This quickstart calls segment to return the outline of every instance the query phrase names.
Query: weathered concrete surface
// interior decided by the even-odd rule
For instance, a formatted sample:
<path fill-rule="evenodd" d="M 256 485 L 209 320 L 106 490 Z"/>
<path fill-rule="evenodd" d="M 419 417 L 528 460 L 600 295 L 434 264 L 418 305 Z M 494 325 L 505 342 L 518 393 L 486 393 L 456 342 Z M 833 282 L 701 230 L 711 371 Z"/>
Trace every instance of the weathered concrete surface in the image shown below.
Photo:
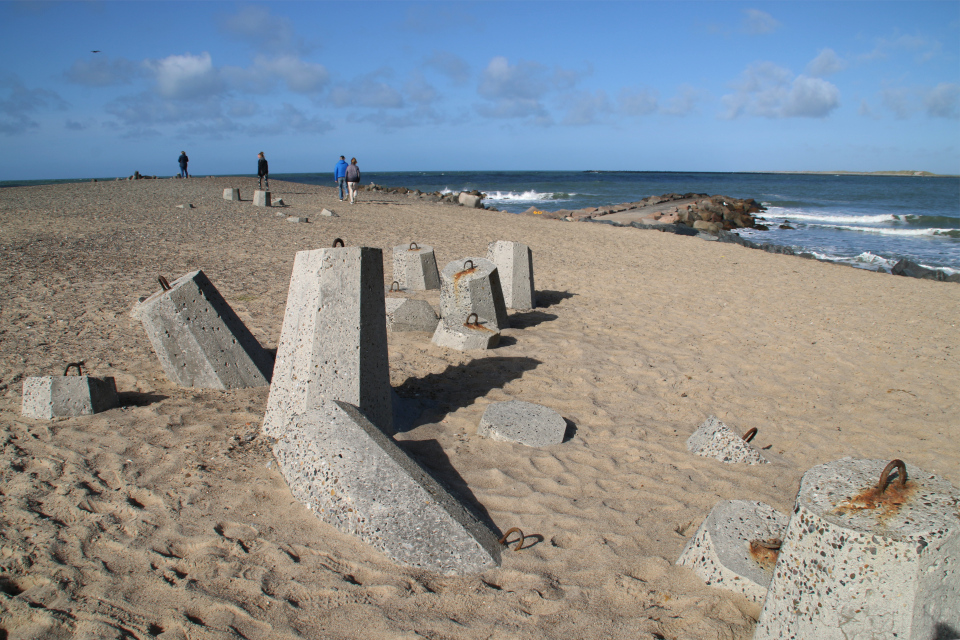
<path fill-rule="evenodd" d="M 338 214 L 332 211 L 325 208 L 323 208 L 320 213 L 321 216 L 330 217 L 339 217 Z"/>
<path fill-rule="evenodd" d="M 114 377 L 99 378 L 84 376 L 49 376 L 47 377 L 28 377 L 24 380 L 21 411 L 24 416 L 41 419 L 51 419 L 57 417 L 73 417 L 98 413 L 118 406 L 119 402 Z"/>
<path fill-rule="evenodd" d="M 400 298 L 386 298 L 385 305 L 387 327 L 388 331 L 403 332 L 415 331 L 432 332 L 436 330 L 439 319 L 431 305 L 426 300 L 420 300 Z"/>
<path fill-rule="evenodd" d="M 286 218 L 286 222 L 297 223 L 309 223 L 309 218 L 303 217 L 290 216 Z"/>
<path fill-rule="evenodd" d="M 415 243 L 393 247 L 393 276 L 402 288 L 413 290 L 429 290 L 440 289 L 440 279 L 434 251 L 432 247 Z"/>
<path fill-rule="evenodd" d="M 503 402 L 496 402 L 489 405 L 483 413 L 477 431 L 477 435 L 499 441 L 515 442 L 534 447 L 548 446 L 562 443 L 566 430 L 566 422 L 560 414 L 548 407 L 523 401 L 512 400 Z"/>
<path fill-rule="evenodd" d="M 499 345 L 500 332 L 493 328 L 493 324 L 483 319 L 478 320 L 470 324 L 464 323 L 457 325 L 448 322 L 443 318 L 437 325 L 431 340 L 436 346 L 451 348 L 462 351 L 492 349 Z"/>
<path fill-rule="evenodd" d="M 687 441 L 688 450 L 701 456 L 713 458 L 728 463 L 764 464 L 768 462 L 758 450 L 745 441 L 715 417 L 711 416 L 703 422 Z"/>
<path fill-rule="evenodd" d="M 709 585 L 741 593 L 753 602 L 762 603 L 771 580 L 777 556 L 777 551 L 750 542 L 757 541 L 765 542 L 782 539 L 789 517 L 764 503 L 740 500 L 731 500 L 718 503 L 685 547 L 676 564 L 689 567 Z"/>
<path fill-rule="evenodd" d="M 377 248 L 346 247 L 297 252 L 295 258 L 277 356 L 263 427 L 265 435 L 279 437 L 293 415 L 303 413 L 318 405 L 322 396 L 355 404 L 375 424 L 389 434 L 393 433 L 383 281 L 382 251 Z"/>
<path fill-rule="evenodd" d="M 347 534 L 356 536 L 385 554 L 399 564 L 447 574 L 475 573 L 497 566 L 500 560 L 499 546 L 495 535 L 403 452 L 394 441 L 373 425 L 354 407 L 343 402 L 323 401 L 307 413 L 291 417 L 288 425 L 281 430 L 274 451 L 280 468 L 295 498 L 312 510 L 321 519 Z"/>
<path fill-rule="evenodd" d="M 461 205 L 470 208 L 482 208 L 482 197 L 465 192 L 461 192 L 458 197 L 458 200 Z"/>
<path fill-rule="evenodd" d="M 240 193 L 239 188 L 225 188 L 223 191 L 223 199 L 227 200 L 236 201 L 240 201 Z"/>
<path fill-rule="evenodd" d="M 520 242 L 504 241 L 493 241 L 488 246 L 487 259 L 496 264 L 506 307 L 511 309 L 522 310 L 529 310 L 535 308 L 535 295 L 532 256 L 532 252 L 528 246 Z"/>
<path fill-rule="evenodd" d="M 451 329 L 459 330 L 459 326 L 463 324 L 471 313 L 475 313 L 481 318 L 492 324 L 492 328 L 498 331 L 509 327 L 504 299 L 496 264 L 484 258 L 466 258 L 448 263 L 441 274 L 440 315 Z"/>
<path fill-rule="evenodd" d="M 887 460 L 843 459 L 814 467 L 804 474 L 754 638 L 760 640 L 787 638 L 825 640 L 907 638 L 915 640 L 930 640 L 954 637 L 960 625 L 960 491 L 943 479 L 907 464 L 907 485 L 900 488 L 898 471 L 882 494 L 875 490 Z"/>
<path fill-rule="evenodd" d="M 265 351 L 203 272 L 199 270 L 182 276 L 170 284 L 171 290 L 156 292 L 134 308 L 132 314 L 140 320 L 167 376 L 180 386 L 219 389 L 235 389 L 269 385 L 273 363 L 270 354 Z"/>
<path fill-rule="evenodd" d="M 271 191 L 255 190 L 254 195 L 253 201 L 255 206 L 267 207 L 271 206 Z"/>

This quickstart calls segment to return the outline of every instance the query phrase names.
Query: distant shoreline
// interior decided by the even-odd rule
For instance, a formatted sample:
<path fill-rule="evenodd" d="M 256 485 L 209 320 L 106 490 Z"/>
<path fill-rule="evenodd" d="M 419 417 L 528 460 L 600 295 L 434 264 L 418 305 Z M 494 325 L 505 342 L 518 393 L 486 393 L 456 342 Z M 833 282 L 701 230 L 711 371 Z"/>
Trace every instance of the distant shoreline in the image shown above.
<path fill-rule="evenodd" d="M 939 174 L 923 171 L 880 171 L 868 172 L 846 171 L 760 171 L 755 173 L 784 174 L 819 175 L 839 175 L 870 176 L 920 177 L 939 177 L 956 178 L 960 176 L 955 174 Z"/>

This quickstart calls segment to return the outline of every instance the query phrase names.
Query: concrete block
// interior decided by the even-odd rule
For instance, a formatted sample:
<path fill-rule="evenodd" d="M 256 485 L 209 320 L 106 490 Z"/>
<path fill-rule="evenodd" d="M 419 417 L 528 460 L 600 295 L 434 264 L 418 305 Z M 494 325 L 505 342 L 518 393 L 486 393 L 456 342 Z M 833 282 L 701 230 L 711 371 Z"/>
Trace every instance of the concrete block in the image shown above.
<path fill-rule="evenodd" d="M 271 207 L 271 191 L 255 190 L 254 195 L 253 201 L 255 206 L 266 207 Z"/>
<path fill-rule="evenodd" d="M 889 466 L 886 460 L 843 459 L 814 467 L 804 474 L 754 638 L 760 640 L 787 638 L 810 638 L 832 640 L 896 638 L 929 640 L 955 637 L 960 627 L 960 491 L 945 480 L 911 465 L 895 470 L 881 486 L 881 474 Z"/>
<path fill-rule="evenodd" d="M 477 435 L 499 441 L 515 442 L 535 447 L 546 446 L 562 443 L 566 429 L 566 422 L 560 414 L 545 406 L 521 401 L 514 400 L 490 404 L 483 413 L 477 431 Z"/>
<path fill-rule="evenodd" d="M 713 458 L 727 463 L 765 464 L 769 462 L 746 440 L 735 433 L 715 417 L 711 416 L 703 422 L 687 441 L 688 450 L 701 456 Z"/>
<path fill-rule="evenodd" d="M 289 424 L 281 429 L 274 450 L 279 466 L 295 498 L 312 510 L 320 519 L 345 533 L 359 538 L 401 565 L 448 574 L 476 573 L 497 566 L 500 560 L 499 546 L 495 535 L 403 452 L 393 440 L 372 424 L 354 407 L 344 402 L 322 401 L 311 411 L 290 418 Z"/>
<path fill-rule="evenodd" d="M 709 585 L 741 593 L 754 602 L 762 604 L 773 574 L 779 546 L 789 519 L 786 515 L 761 502 L 735 500 L 718 503 L 685 547 L 676 564 L 689 567 Z"/>
<path fill-rule="evenodd" d="M 340 217 L 336 213 L 332 211 L 325 208 L 323 208 L 320 213 L 321 216 L 330 217 Z"/>
<path fill-rule="evenodd" d="M 379 248 L 342 247 L 298 252 L 295 257 L 277 355 L 263 426 L 264 435 L 279 437 L 293 415 L 303 413 L 317 406 L 323 396 L 357 405 L 363 414 L 386 433 L 393 434 L 383 280 L 382 252 Z"/>
<path fill-rule="evenodd" d="M 528 246 L 520 242 L 502 241 L 495 241 L 488 245 L 487 259 L 496 264 L 506 307 L 512 309 L 527 310 L 535 308 L 535 296 L 532 257 L 532 252 Z"/>
<path fill-rule="evenodd" d="M 431 341 L 438 346 L 456 349 L 460 351 L 490 349 L 496 347 L 499 343 L 500 334 L 487 320 L 471 318 L 460 325 L 454 325 L 443 319 L 438 323 Z"/>
<path fill-rule="evenodd" d="M 458 197 L 458 202 L 463 206 L 470 208 L 482 208 L 482 201 L 481 197 L 464 192 L 461 192 Z"/>
<path fill-rule="evenodd" d="M 309 218 L 303 217 L 290 216 L 286 218 L 286 222 L 297 223 L 309 223 Z"/>
<path fill-rule="evenodd" d="M 223 197 L 225 200 L 238 201 L 240 200 L 240 193 L 239 188 L 227 188 L 223 190 Z"/>
<path fill-rule="evenodd" d="M 275 213 L 275 217 L 285 217 L 288 215 L 284 212 L 282 211 L 278 211 L 276 212 Z"/>
<path fill-rule="evenodd" d="M 198 270 L 184 275 L 168 285 L 169 289 L 156 292 L 135 307 L 133 314 L 139 318 L 167 376 L 180 386 L 219 389 L 234 389 L 269 385 L 273 363 L 270 354 L 265 351 L 202 271 Z"/>
<path fill-rule="evenodd" d="M 413 290 L 427 290 L 440 289 L 440 279 L 433 248 L 425 245 L 421 246 L 416 243 L 393 247 L 393 268 L 394 280 L 398 282 L 402 288 Z"/>
<path fill-rule="evenodd" d="M 28 377 L 24 380 L 21 411 L 24 416 L 41 419 L 50 419 L 58 417 L 73 417 L 98 413 L 118 406 L 119 402 L 114 377 L 98 378 L 81 375 L 73 376 L 65 376 Z"/>
<path fill-rule="evenodd" d="M 497 332 L 509 326 L 499 275 L 495 263 L 483 258 L 467 258 L 448 263 L 441 274 L 440 314 L 449 327 L 459 331 L 459 327 L 464 324 L 468 316 L 473 313 L 488 322 Z"/>
<path fill-rule="evenodd" d="M 435 332 L 439 319 L 431 305 L 424 300 L 397 298 L 386 298 L 385 305 L 387 327 L 388 331 L 405 332 L 414 331 Z"/>

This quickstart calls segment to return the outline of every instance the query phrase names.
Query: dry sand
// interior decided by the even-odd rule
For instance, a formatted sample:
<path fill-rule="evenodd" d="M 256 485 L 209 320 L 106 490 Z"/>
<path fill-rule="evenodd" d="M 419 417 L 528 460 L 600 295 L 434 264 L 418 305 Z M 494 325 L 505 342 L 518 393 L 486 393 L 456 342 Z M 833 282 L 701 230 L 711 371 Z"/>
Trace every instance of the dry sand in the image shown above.
<path fill-rule="evenodd" d="M 87 183 L 0 190 L 0 505 L 0 636 L 8 638 L 564 638 L 750 638 L 760 608 L 735 594 L 707 587 L 690 571 L 671 564 L 715 503 L 723 499 L 761 500 L 787 512 L 805 469 L 841 457 L 900 458 L 960 485 L 960 285 L 896 277 L 662 233 L 584 223 L 567 223 L 362 192 L 359 204 L 338 203 L 333 189 L 274 181 L 273 196 L 284 198 L 287 214 L 309 216 L 310 224 L 291 224 L 250 202 L 254 179 L 221 178 Z M 413 241 L 434 246 L 439 264 L 484 253 L 492 239 L 520 240 L 532 246 L 540 308 L 513 314 L 499 349 L 464 354 L 434 347 L 425 332 L 390 335 L 391 382 L 399 394 L 424 408 L 414 427 L 396 436 L 405 449 L 504 530 L 516 526 L 539 541 L 529 549 L 505 552 L 502 567 L 475 576 L 447 577 L 395 566 L 382 555 L 320 521 L 292 498 L 259 431 L 268 389 L 225 392 L 178 388 L 165 377 L 140 325 L 127 315 L 137 298 L 155 291 L 158 274 L 172 278 L 201 267 L 265 347 L 276 348 L 295 251 L 329 246 L 334 238 L 384 249 L 386 281 L 391 281 L 391 246 Z M 124 406 L 95 416 L 46 422 L 20 416 L 21 376 L 61 374 L 65 361 L 85 360 L 91 375 L 115 376 Z M 551 406 L 575 425 L 575 436 L 561 445 L 536 449 L 475 437 L 480 416 L 489 403 L 514 398 Z M 757 444 L 773 465 L 729 465 L 688 454 L 684 441 L 712 413 L 738 431 L 758 427 Z M 240 185 L 244 202 L 222 201 L 222 188 Z M 324 206 L 342 217 L 319 217 Z"/>

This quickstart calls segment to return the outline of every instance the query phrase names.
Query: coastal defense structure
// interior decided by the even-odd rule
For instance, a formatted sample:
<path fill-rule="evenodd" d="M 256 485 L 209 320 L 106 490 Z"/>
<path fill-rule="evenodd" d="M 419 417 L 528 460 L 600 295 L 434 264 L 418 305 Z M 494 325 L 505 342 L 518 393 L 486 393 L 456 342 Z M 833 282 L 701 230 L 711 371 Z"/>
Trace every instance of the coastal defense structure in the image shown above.
<path fill-rule="evenodd" d="M 701 456 L 713 458 L 726 463 L 764 464 L 769 463 L 756 448 L 749 444 L 757 430 L 751 430 L 742 436 L 738 435 L 714 416 L 707 418 L 687 440 L 688 450 Z"/>
<path fill-rule="evenodd" d="M 28 377 L 24 380 L 21 411 L 23 416 L 41 419 L 52 419 L 58 417 L 73 417 L 98 413 L 118 406 L 119 402 L 114 377 L 99 378 L 82 375 L 81 363 L 73 363 L 67 366 L 63 376 Z M 76 368 L 77 376 L 67 375 L 72 368 Z"/>
<path fill-rule="evenodd" d="M 676 564 L 689 567 L 709 585 L 741 593 L 754 602 L 762 604 L 772 577 L 788 516 L 761 502 L 734 500 L 718 503 L 683 550 Z"/>
<path fill-rule="evenodd" d="M 297 252 L 295 257 L 277 355 L 263 426 L 265 435 L 279 437 L 290 422 L 290 417 L 317 407 L 322 398 L 347 402 L 356 406 L 374 424 L 388 434 L 393 434 L 393 417 L 391 405 L 381 248 L 341 247 Z"/>
<path fill-rule="evenodd" d="M 446 574 L 475 573 L 497 566 L 500 560 L 498 541 L 494 534 L 403 452 L 392 439 L 371 423 L 355 407 L 343 402 L 323 400 L 306 413 L 290 417 L 288 424 L 281 429 L 274 450 L 279 466 L 295 498 L 312 510 L 322 520 L 378 549 L 399 564 Z"/>
<path fill-rule="evenodd" d="M 161 289 L 135 307 L 132 314 L 140 320 L 167 376 L 180 386 L 219 389 L 235 389 L 269 385 L 274 362 L 203 272 L 198 269 L 169 283 L 160 277 Z"/>
<path fill-rule="evenodd" d="M 393 269 L 394 279 L 402 288 L 410 290 L 429 290 L 440 289 L 440 279 L 434 251 L 432 247 L 412 242 L 408 245 L 401 245 L 393 248 Z"/>
<path fill-rule="evenodd" d="M 487 259 L 496 264 L 506 307 L 511 309 L 522 310 L 529 310 L 535 308 L 535 295 L 532 256 L 532 252 L 528 246 L 520 242 L 504 241 L 495 241 L 488 245 Z"/>
<path fill-rule="evenodd" d="M 462 323 L 458 324 L 442 319 L 437 325 L 431 341 L 438 346 L 456 349 L 461 351 L 472 350 L 484 350 L 496 347 L 499 343 L 500 333 L 491 322 L 479 318 L 474 312 Z"/>
<path fill-rule="evenodd" d="M 960 492 L 945 480 L 900 461 L 843 459 L 812 468 L 803 475 L 795 507 L 789 522 L 754 638 L 760 640 L 787 638 L 816 638 L 820 640 L 845 640 L 851 638 L 906 638 L 917 640 L 955 638 L 960 627 Z"/>
<path fill-rule="evenodd" d="M 535 447 L 546 446 L 562 443 L 566 430 L 566 422 L 562 416 L 548 407 L 523 401 L 511 400 L 511 401 L 491 403 L 485 410 L 478 426 L 477 435 L 497 441 L 509 441 Z"/>
<path fill-rule="evenodd" d="M 266 207 L 271 207 L 271 192 L 262 190 L 254 190 L 254 196 L 253 201 L 255 206 Z"/>
<path fill-rule="evenodd" d="M 389 331 L 400 332 L 418 331 L 429 332 L 435 331 L 439 321 L 435 311 L 427 301 L 422 300 L 399 298 L 386 298 L 385 305 L 387 327 Z"/>
<path fill-rule="evenodd" d="M 239 188 L 225 188 L 223 191 L 223 200 L 238 201 L 240 200 L 240 192 Z"/>
<path fill-rule="evenodd" d="M 441 293 L 440 298 L 441 316 L 449 328 L 456 329 L 463 325 L 470 314 L 474 313 L 498 332 L 509 327 L 499 274 L 495 263 L 483 258 L 467 258 L 448 263 L 441 274 Z"/>

